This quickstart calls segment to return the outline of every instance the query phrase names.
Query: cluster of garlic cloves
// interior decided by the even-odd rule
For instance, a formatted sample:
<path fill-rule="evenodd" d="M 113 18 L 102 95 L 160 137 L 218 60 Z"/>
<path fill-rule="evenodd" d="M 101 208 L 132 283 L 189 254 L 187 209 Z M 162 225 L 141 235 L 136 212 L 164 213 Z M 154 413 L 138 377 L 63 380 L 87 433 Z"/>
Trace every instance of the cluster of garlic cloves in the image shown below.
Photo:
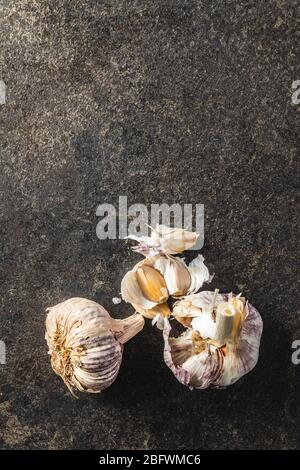
<path fill-rule="evenodd" d="M 135 314 L 122 320 L 114 320 L 100 304 L 84 298 L 73 298 L 47 309 L 46 330 L 46 337 L 53 370 L 61 377 L 71 393 L 75 396 L 77 391 L 95 393 L 99 393 L 113 383 L 117 376 L 121 365 L 123 350 L 123 344 L 137 334 L 144 327 L 144 320 L 141 315 Z"/>
<path fill-rule="evenodd" d="M 143 254 L 145 259 L 136 264 L 133 269 L 126 273 L 121 284 L 121 294 L 124 301 L 132 304 L 136 311 L 148 318 L 155 318 L 158 314 L 167 317 L 172 313 L 167 304 L 169 297 L 178 298 L 198 291 L 204 282 L 209 282 L 211 277 L 207 268 L 204 263 L 204 258 L 199 254 L 188 266 L 183 258 L 176 257 L 172 254 L 178 254 L 194 245 L 198 238 L 198 234 L 181 229 L 171 229 L 161 225 L 153 229 L 151 237 L 129 237 L 139 242 L 138 246 L 133 249 Z"/>
<path fill-rule="evenodd" d="M 205 281 L 209 281 L 210 277 L 207 267 L 205 266 L 203 257 L 200 255 L 187 266 L 183 259 L 174 257 L 166 254 L 158 254 L 154 256 L 146 258 L 140 262 L 130 271 L 126 273 L 121 283 L 121 292 L 123 300 L 132 304 L 136 311 L 148 318 L 153 318 L 158 314 L 169 315 L 170 311 L 166 303 L 170 296 L 176 298 L 197 291 Z"/>
<path fill-rule="evenodd" d="M 173 316 L 187 328 L 178 338 L 170 336 L 171 327 L 169 321 L 165 318 L 163 331 L 164 339 L 164 358 L 167 365 L 180 382 L 192 388 L 202 389 L 212 387 L 222 388 L 231 385 L 254 368 L 258 360 L 260 340 L 263 327 L 261 316 L 255 308 L 242 297 L 231 294 L 221 294 L 217 292 L 204 291 L 184 298 L 174 305 Z"/>

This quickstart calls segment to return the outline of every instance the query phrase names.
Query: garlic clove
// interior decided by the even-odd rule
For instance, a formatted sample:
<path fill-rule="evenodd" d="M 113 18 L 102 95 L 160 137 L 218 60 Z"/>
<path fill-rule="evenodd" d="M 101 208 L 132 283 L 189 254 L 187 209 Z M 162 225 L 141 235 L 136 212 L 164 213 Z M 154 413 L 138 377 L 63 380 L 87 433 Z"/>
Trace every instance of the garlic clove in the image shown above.
<path fill-rule="evenodd" d="M 157 225 L 151 234 L 151 238 L 160 245 L 161 251 L 167 254 L 179 254 L 195 245 L 200 235 L 195 232 L 188 231 L 180 228 L 174 228 L 168 227 L 164 225 Z"/>
<path fill-rule="evenodd" d="M 167 317 L 167 318 L 171 316 L 171 311 L 167 303 L 163 303 L 163 304 L 156 305 L 154 308 L 147 312 L 153 312 L 154 315 L 158 314 L 162 316 L 163 317 Z"/>
<path fill-rule="evenodd" d="M 158 225 L 152 230 L 151 237 L 130 235 L 126 238 L 138 241 L 139 245 L 133 249 L 147 257 L 152 257 L 159 253 L 170 254 L 179 254 L 195 245 L 199 237 L 198 233 L 179 228 L 171 228 L 164 225 Z"/>
<path fill-rule="evenodd" d="M 194 313 L 194 317 L 200 313 L 199 310 L 195 310 L 196 306 L 201 311 L 208 309 L 210 309 L 212 302 L 213 298 L 215 298 L 215 305 L 216 305 L 224 300 L 224 298 L 222 294 L 217 293 L 209 291 L 200 291 L 202 292 L 187 295 L 182 298 L 182 301 L 188 302 L 193 309 Z"/>
<path fill-rule="evenodd" d="M 121 294 L 124 301 L 132 304 L 139 313 L 142 310 L 147 310 L 153 308 L 157 303 L 157 302 L 149 300 L 144 294 L 139 284 L 135 270 L 133 270 L 126 273 L 122 280 L 121 285 Z"/>
<path fill-rule="evenodd" d="M 154 266 L 163 276 L 165 280 L 169 294 L 175 297 L 178 297 L 186 294 L 190 288 L 191 282 L 191 276 L 187 267 L 184 261 L 180 258 L 175 258 L 169 255 L 170 256 L 160 256 L 155 258 Z"/>
<path fill-rule="evenodd" d="M 153 318 L 157 313 L 151 312 L 158 304 L 165 304 L 169 295 L 166 282 L 163 276 L 159 270 L 155 268 L 155 264 L 157 257 L 148 258 L 139 263 L 130 271 L 126 273 L 121 282 L 121 294 L 124 301 L 132 304 L 136 311 L 149 318 Z"/>
<path fill-rule="evenodd" d="M 46 328 L 46 333 L 45 337 L 48 345 L 52 368 L 64 381 L 71 393 L 75 396 L 76 390 L 92 393 L 98 393 L 105 389 L 116 379 L 121 364 L 123 351 L 123 344 L 135 335 L 143 328 L 144 320 L 141 316 L 136 314 L 123 320 L 114 320 L 103 307 L 95 302 L 81 298 L 73 298 L 47 309 Z"/>
<path fill-rule="evenodd" d="M 132 304 L 133 308 L 139 313 L 146 318 L 150 319 L 154 319 L 158 314 L 162 316 L 163 317 L 167 317 L 171 316 L 171 311 L 167 303 L 162 303 L 164 304 L 159 304 L 148 310 L 144 309 L 140 306 L 135 304 Z"/>
<path fill-rule="evenodd" d="M 142 292 L 146 298 L 153 302 L 160 303 L 167 301 L 168 296 L 167 286 L 163 276 L 153 267 L 145 264 L 138 267 L 136 271 L 136 275 L 137 281 Z"/>
<path fill-rule="evenodd" d="M 249 303 L 244 304 L 236 301 L 229 302 L 231 298 L 238 298 L 231 295 L 221 294 L 207 291 L 188 296 L 176 303 L 172 314 L 183 323 L 189 319 L 188 328 L 178 339 L 170 337 L 170 325 L 167 318 L 165 318 L 164 329 L 164 354 L 165 362 L 180 382 L 194 388 L 224 387 L 231 385 L 254 368 L 258 360 L 260 340 L 263 326 L 261 317 L 256 309 Z M 229 324 L 223 325 L 223 317 L 230 320 L 238 315 L 241 317 L 240 329 L 236 332 L 233 327 L 235 323 L 231 321 L 231 329 L 227 329 Z M 224 334 L 220 341 L 218 333 L 223 330 Z M 217 314 L 211 311 L 212 301 Z M 221 323 L 218 323 L 218 313 L 221 314 Z M 225 344 L 221 344 L 225 339 Z"/>
<path fill-rule="evenodd" d="M 209 338 L 211 339 L 215 339 L 216 335 L 216 322 L 212 321 L 211 317 L 207 312 L 203 312 L 203 314 L 192 319 L 191 326 L 193 330 L 201 332 L 201 337 L 205 339 Z"/>

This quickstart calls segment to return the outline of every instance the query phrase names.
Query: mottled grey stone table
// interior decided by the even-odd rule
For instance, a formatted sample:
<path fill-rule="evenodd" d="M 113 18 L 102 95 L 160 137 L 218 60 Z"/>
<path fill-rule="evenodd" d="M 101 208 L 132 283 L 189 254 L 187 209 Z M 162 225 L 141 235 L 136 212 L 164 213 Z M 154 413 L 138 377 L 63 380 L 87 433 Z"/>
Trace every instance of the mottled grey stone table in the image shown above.
<path fill-rule="evenodd" d="M 296 159 L 299 152 L 300 106 L 292 103 L 292 82 L 300 79 L 299 58 L 299 30 L 296 26 L 298 1 L 253 1 L 181 0 L 165 1 L 1 0 L 0 5 L 0 77 L 7 85 L 7 102 L 0 107 L 0 150 L 1 154 L 0 205 L 0 337 L 7 345 L 7 364 L 0 367 L 0 448 L 25 449 L 105 448 L 116 449 L 223 449 L 298 448 L 299 444 L 300 368 L 291 363 L 291 341 L 300 338 L 300 327 L 296 281 Z M 178 383 L 163 363 L 161 334 L 148 323 L 142 333 L 127 345 L 118 381 L 100 396 L 84 396 L 74 401 L 59 378 L 51 370 L 44 337 L 45 308 L 72 296 L 85 296 L 100 302 L 119 319 L 133 312 L 128 304 L 113 305 L 111 299 L 119 293 L 121 277 L 140 258 L 130 250 L 130 243 L 117 240 L 100 241 L 96 235 L 96 207 L 103 202 L 117 204 L 119 195 L 127 195 L 129 203 L 201 203 L 205 205 L 205 242 L 202 252 L 215 276 L 210 288 L 238 292 L 242 290 L 262 314 L 264 325 L 260 359 L 255 371 L 227 390 L 191 391 Z"/>

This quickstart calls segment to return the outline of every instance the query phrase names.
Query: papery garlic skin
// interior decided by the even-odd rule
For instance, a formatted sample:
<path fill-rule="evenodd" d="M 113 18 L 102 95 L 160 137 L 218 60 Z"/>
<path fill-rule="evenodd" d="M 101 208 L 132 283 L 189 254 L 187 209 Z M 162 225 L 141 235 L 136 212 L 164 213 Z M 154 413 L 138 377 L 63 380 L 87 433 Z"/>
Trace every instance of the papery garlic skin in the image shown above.
<path fill-rule="evenodd" d="M 136 311 L 149 318 L 154 318 L 159 313 L 166 314 L 166 303 L 169 296 L 178 297 L 188 294 L 201 287 L 204 282 L 209 282 L 211 277 L 207 268 L 204 263 L 204 259 L 200 254 L 187 266 L 183 258 L 174 257 L 170 255 L 158 254 L 154 256 L 146 258 L 140 262 L 130 271 L 125 275 L 121 283 L 121 294 L 124 301 L 132 304 Z M 164 308 L 159 308 L 159 305 L 164 305 Z"/>
<path fill-rule="evenodd" d="M 139 332 L 144 327 L 144 321 L 141 315 L 136 314 L 123 320 L 114 320 L 102 306 L 95 302 L 82 298 L 73 298 L 47 309 L 46 330 L 45 337 L 48 345 L 52 368 L 64 381 L 69 390 L 75 396 L 76 390 L 92 393 L 99 393 L 113 383 L 118 374 L 122 359 L 123 349 L 123 344 Z"/>
<path fill-rule="evenodd" d="M 200 235 L 194 232 L 179 228 L 172 228 L 162 225 L 157 225 L 151 234 L 151 238 L 155 241 L 160 245 L 160 251 L 166 254 L 178 254 L 184 251 L 189 249 L 195 245 Z"/>
<path fill-rule="evenodd" d="M 129 235 L 127 238 L 137 241 L 139 244 L 134 249 L 134 251 L 138 252 L 147 257 L 152 257 L 159 253 L 174 255 L 189 249 L 195 245 L 199 237 L 198 233 L 179 228 L 173 228 L 163 225 L 158 225 L 153 229 L 150 237 Z"/>
<path fill-rule="evenodd" d="M 212 300 L 215 293 L 206 291 L 195 295 L 187 296 L 184 300 L 175 305 L 173 312 L 182 322 L 190 326 L 183 334 L 177 338 L 170 337 L 171 326 L 168 320 L 164 320 L 164 358 L 166 363 L 180 382 L 193 388 L 224 387 L 231 385 L 254 368 L 257 362 L 259 354 L 259 348 L 263 325 L 261 317 L 257 310 L 250 303 L 245 303 L 243 311 L 244 317 L 237 338 L 233 338 L 224 345 L 220 345 L 214 338 L 204 338 L 210 330 L 212 334 L 217 331 L 213 326 L 215 320 L 207 321 L 207 316 L 210 309 Z M 230 297 L 226 294 L 218 294 L 215 298 L 215 305 L 230 301 Z M 199 344 L 195 344 L 194 331 L 199 333 Z M 185 305 L 180 305 L 183 301 Z"/>

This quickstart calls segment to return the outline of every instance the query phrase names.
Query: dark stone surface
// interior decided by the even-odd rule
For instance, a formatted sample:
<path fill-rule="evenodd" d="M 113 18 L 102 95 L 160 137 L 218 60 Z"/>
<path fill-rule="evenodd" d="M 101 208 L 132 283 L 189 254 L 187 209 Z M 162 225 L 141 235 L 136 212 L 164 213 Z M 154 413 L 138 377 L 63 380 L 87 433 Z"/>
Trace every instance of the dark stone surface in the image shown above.
<path fill-rule="evenodd" d="M 7 345 L 7 364 L 0 366 L 0 448 L 93 448 L 140 449 L 299 448 L 299 414 L 300 368 L 291 364 L 291 342 L 300 337 L 296 282 L 296 160 L 299 149 L 299 108 L 291 103 L 292 82 L 299 78 L 299 31 L 296 27 L 297 1 L 184 1 L 8 0 L 1 1 L 0 30 L 0 77 L 7 83 L 7 104 L 0 107 L 1 178 L 0 183 L 1 298 L 0 337 Z M 161 335 L 148 322 L 144 332 L 127 345 L 118 381 L 100 396 L 84 396 L 74 401 L 59 378 L 51 370 L 44 337 L 45 308 L 71 296 L 85 296 L 100 302 L 118 318 L 131 313 L 130 305 L 112 305 L 111 298 L 118 294 L 122 275 L 139 259 L 123 241 L 99 241 L 96 236 L 96 208 L 101 202 L 117 203 L 119 195 L 127 195 L 129 203 L 205 203 L 205 244 L 202 252 L 211 271 L 217 273 L 210 287 L 243 292 L 260 311 L 265 322 L 259 363 L 254 371 L 227 390 L 191 391 L 178 384 L 163 362 Z"/>

